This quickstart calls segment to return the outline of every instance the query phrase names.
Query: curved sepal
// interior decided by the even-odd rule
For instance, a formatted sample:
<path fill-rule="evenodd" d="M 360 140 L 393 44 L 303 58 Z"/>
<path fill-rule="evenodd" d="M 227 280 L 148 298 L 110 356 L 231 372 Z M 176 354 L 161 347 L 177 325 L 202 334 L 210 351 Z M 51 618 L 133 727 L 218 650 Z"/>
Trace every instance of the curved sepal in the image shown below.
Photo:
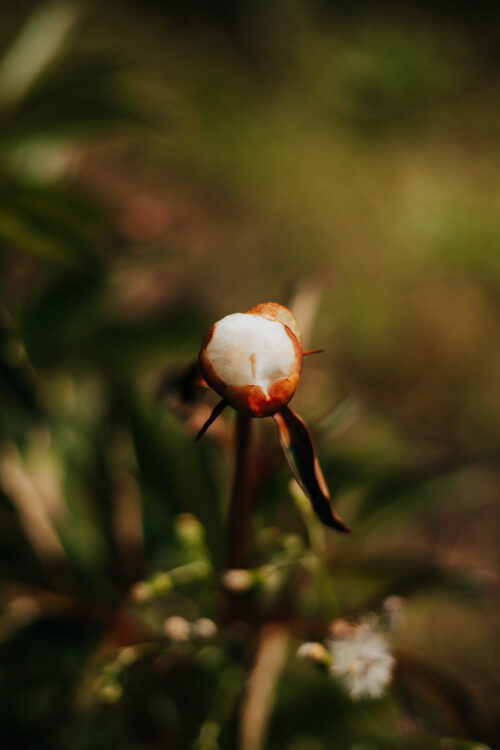
<path fill-rule="evenodd" d="M 278 428 L 280 441 L 288 463 L 296 480 L 310 500 L 316 515 L 324 524 L 341 532 L 348 533 L 350 530 L 333 509 L 330 494 L 317 459 L 311 434 L 304 421 L 287 406 L 273 416 Z"/>
<path fill-rule="evenodd" d="M 214 408 L 211 413 L 209 417 L 199 431 L 194 441 L 194 442 L 198 442 L 208 429 L 211 425 L 228 405 L 228 402 L 223 398 Z"/>

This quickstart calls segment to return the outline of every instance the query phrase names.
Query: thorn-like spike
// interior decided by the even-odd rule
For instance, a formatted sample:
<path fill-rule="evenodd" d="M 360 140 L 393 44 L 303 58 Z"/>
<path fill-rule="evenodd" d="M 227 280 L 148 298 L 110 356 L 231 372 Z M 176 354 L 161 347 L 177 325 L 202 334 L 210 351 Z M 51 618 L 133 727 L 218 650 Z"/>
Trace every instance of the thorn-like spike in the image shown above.
<path fill-rule="evenodd" d="M 194 441 L 195 443 L 199 441 L 203 436 L 207 430 L 211 425 L 218 417 L 226 407 L 229 403 L 223 398 L 214 408 L 211 413 L 209 417 L 204 424 L 198 433 Z"/>
<path fill-rule="evenodd" d="M 302 355 L 305 356 L 313 354 L 322 353 L 324 352 L 324 349 L 309 349 L 311 350 L 306 350 L 302 352 Z"/>

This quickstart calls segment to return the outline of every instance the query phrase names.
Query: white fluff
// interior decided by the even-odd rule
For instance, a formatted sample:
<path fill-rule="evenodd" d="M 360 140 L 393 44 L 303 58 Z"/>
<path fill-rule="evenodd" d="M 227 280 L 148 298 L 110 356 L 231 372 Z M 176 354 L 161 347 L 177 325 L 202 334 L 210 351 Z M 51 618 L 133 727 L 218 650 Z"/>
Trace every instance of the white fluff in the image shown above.
<path fill-rule="evenodd" d="M 281 378 L 289 376 L 296 368 L 296 353 L 291 339 L 282 323 L 269 320 L 261 316 L 252 314 L 235 313 L 227 316 L 216 323 L 215 330 L 206 350 L 206 354 L 217 376 L 225 383 L 232 386 L 259 385 L 266 394 L 272 383 Z"/>
<path fill-rule="evenodd" d="M 374 631 L 370 628 L 363 625 L 357 628 L 352 634 L 337 638 L 332 642 L 331 649 L 333 663 L 331 672 L 342 680 L 352 698 L 356 699 L 361 697 L 374 698 L 380 697 L 390 682 L 395 661 L 390 653 L 387 641 L 382 634 Z"/>

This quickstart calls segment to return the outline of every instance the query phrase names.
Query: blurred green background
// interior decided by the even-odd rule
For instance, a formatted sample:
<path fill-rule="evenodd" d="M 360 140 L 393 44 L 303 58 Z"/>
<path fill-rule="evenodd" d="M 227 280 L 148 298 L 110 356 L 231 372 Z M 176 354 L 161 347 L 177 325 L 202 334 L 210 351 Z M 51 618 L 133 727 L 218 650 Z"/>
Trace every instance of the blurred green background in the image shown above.
<path fill-rule="evenodd" d="M 500 11 L 492 4 L 242 0 L 238 2 L 18 2 L 1 7 L 0 106 L 0 714 L 2 748 L 74 750 L 175 748 L 300 750 L 465 749 L 500 745 L 499 559 L 500 487 Z M 196 357 L 205 330 L 221 316 L 272 300 L 294 307 L 307 347 L 324 347 L 324 354 L 307 359 L 293 406 L 308 421 L 337 508 L 354 532 L 346 539 L 322 528 L 294 492 L 271 420 L 259 421 L 253 459 L 255 490 L 246 591 L 229 591 L 223 568 L 233 454 L 231 414 L 225 415 L 198 445 L 192 440 L 215 400 L 182 393 L 182 373 Z M 322 667 L 296 659 L 300 643 L 326 639 L 330 621 L 384 612 L 395 601 L 403 614 L 389 636 L 397 665 L 392 686 L 381 700 L 353 702 Z M 257 681 L 266 644 L 279 657 L 270 692 Z M 182 638 L 164 623 L 194 623 L 208 617 L 218 630 Z M 249 731 L 249 685 L 261 735 Z"/>

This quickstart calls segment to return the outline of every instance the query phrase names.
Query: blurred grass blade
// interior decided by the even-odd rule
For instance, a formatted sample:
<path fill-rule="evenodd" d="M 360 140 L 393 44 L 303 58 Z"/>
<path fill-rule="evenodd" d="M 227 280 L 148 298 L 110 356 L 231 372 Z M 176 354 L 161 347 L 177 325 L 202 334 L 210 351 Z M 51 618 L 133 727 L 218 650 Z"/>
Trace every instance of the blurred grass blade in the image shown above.
<path fill-rule="evenodd" d="M 240 665 L 232 664 L 224 668 L 214 692 L 212 705 L 207 718 L 203 723 L 197 740 L 194 746 L 194 750 L 213 750 L 220 747 L 219 742 L 219 736 L 223 727 L 228 721 L 234 710 L 235 704 L 239 698 L 244 683 L 245 675 L 244 671 Z"/>
<path fill-rule="evenodd" d="M 0 398 L 2 402 L 2 414 L 0 418 L 0 430 L 4 422 L 7 411 L 14 410 L 33 419 L 40 418 L 43 411 L 39 396 L 35 374 L 25 354 L 23 342 L 19 337 L 7 312 L 0 307 Z"/>
<path fill-rule="evenodd" d="M 9 496 L 0 487 L 0 576 L 4 582 L 8 580 L 40 585 L 47 585 L 48 579 L 45 568 L 30 542 L 15 504 Z"/>
<path fill-rule="evenodd" d="M 131 433 L 137 460 L 139 484 L 141 489 L 145 552 L 147 563 L 153 568 L 163 564 L 175 534 L 174 517 L 182 513 L 192 513 L 202 522 L 213 562 L 216 567 L 222 553 L 223 524 L 219 503 L 218 489 L 214 477 L 217 468 L 215 447 L 208 441 L 193 446 L 192 438 L 172 415 L 159 410 L 155 405 L 143 399 L 129 386 L 123 393 L 123 405 L 116 408 L 127 409 Z"/>
<path fill-rule="evenodd" d="M 22 527 L 24 535 L 29 542 L 31 548 L 43 565 L 50 568 L 53 561 L 61 561 L 65 559 L 65 552 L 56 532 L 51 515 L 39 489 L 33 480 L 21 456 L 12 445 L 10 450 L 4 449 L 0 462 L 0 488 L 10 500 Z"/>
<path fill-rule="evenodd" d="M 467 604 L 477 602 L 481 594 L 485 593 L 492 584 L 483 573 L 468 568 L 430 564 L 417 558 L 413 559 L 400 556 L 381 559 L 367 556 L 359 560 L 345 560 L 339 567 L 337 573 L 337 585 L 341 591 L 344 606 L 355 612 L 379 609 L 385 599 L 393 595 L 408 597 L 422 595 L 435 595 L 460 601 Z M 350 607 L 346 601 L 351 601 Z"/>
<path fill-rule="evenodd" d="M 253 668 L 248 679 L 246 693 L 242 707 L 239 750 L 264 750 L 267 728 L 273 709 L 273 701 L 277 683 L 285 665 L 290 643 L 290 635 L 283 626 L 270 624 L 263 629 L 260 638 Z"/>
<path fill-rule="evenodd" d="M 11 106 L 22 100 L 36 81 L 60 53 L 79 16 L 79 9 L 76 3 L 57 0 L 43 4 L 37 8 L 3 58 L 0 62 L 0 106 Z"/>
<path fill-rule="evenodd" d="M 440 466 L 428 466 L 413 468 L 396 468 L 367 487 L 358 509 L 359 525 L 360 531 L 367 532 L 386 524 L 392 524 L 429 513 L 429 507 L 435 507 L 437 502 L 442 506 L 453 499 L 453 492 L 451 492 L 451 481 L 459 468 L 459 464 Z"/>
<path fill-rule="evenodd" d="M 312 339 L 312 335 L 322 295 L 322 290 L 317 282 L 307 281 L 302 280 L 298 285 L 294 295 L 289 305 L 294 315 L 300 322 L 300 327 L 303 345 L 307 347 Z"/>
<path fill-rule="evenodd" d="M 78 351 L 82 357 L 83 344 L 89 337 L 100 309 L 100 302 L 103 289 L 103 280 L 98 271 L 93 274 L 68 273 L 59 275 L 51 284 L 47 284 L 40 296 L 31 301 L 30 306 L 26 309 L 23 322 L 23 333 L 27 349 L 36 365 L 52 363 L 62 360 L 68 362 Z"/>
<path fill-rule="evenodd" d="M 456 724 L 457 731 L 472 736 L 480 736 L 481 729 L 476 707 L 465 674 L 462 682 L 457 680 L 454 676 L 443 671 L 438 667 L 422 659 L 418 656 L 407 652 L 398 651 L 396 655 L 397 667 L 397 681 L 412 695 L 416 698 L 420 698 L 422 708 L 430 703 L 441 707 L 443 701 L 453 716 Z M 453 743 L 450 747 L 459 750 L 480 750 L 483 746 L 476 743 L 469 743 L 464 741 L 460 744 L 457 740 L 457 744 Z M 448 746 L 441 741 L 440 748 Z"/>
<path fill-rule="evenodd" d="M 90 60 L 84 59 L 71 59 L 64 65 L 59 65 L 41 80 L 18 106 L 12 116 L 4 118 L 1 124 L 0 134 L 2 142 L 7 148 L 37 141 L 62 139 L 67 143 L 76 138 L 88 139 L 91 135 L 112 132 L 120 129 L 145 125 L 149 119 L 128 88 L 121 65 L 100 56 Z"/>
<path fill-rule="evenodd" d="M 273 416 L 278 427 L 280 442 L 290 467 L 298 483 L 309 498 L 318 517 L 324 524 L 341 532 L 349 532 L 349 529 L 332 508 L 330 495 L 316 456 L 311 434 L 302 419 L 288 407 Z"/>
<path fill-rule="evenodd" d="M 65 266 L 81 266 L 86 263 L 94 269 L 98 261 L 97 247 L 102 246 L 109 238 L 104 228 L 99 225 L 100 215 L 88 202 L 72 194 L 70 190 L 62 188 L 27 188 L 17 181 L 9 180 L 0 187 L 0 249 L 11 252 L 20 250 L 55 264 Z"/>

